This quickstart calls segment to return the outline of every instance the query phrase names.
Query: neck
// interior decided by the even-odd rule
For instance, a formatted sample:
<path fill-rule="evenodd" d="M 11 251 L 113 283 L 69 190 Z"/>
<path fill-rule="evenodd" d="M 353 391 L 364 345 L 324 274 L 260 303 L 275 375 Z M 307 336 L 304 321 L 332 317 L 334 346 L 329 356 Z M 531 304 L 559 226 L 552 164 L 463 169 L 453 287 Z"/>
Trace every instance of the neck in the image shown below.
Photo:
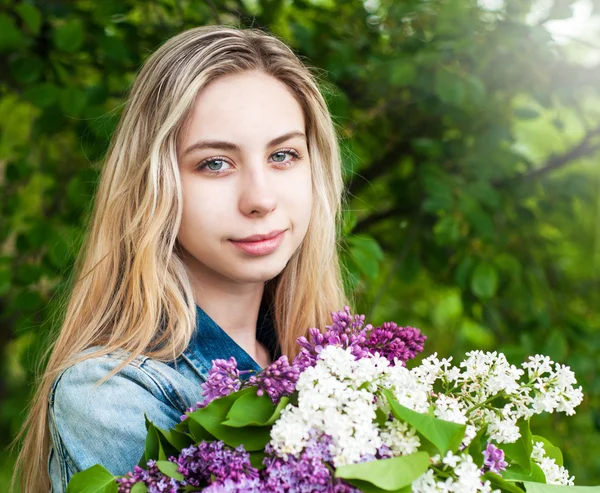
<path fill-rule="evenodd" d="M 212 320 L 216 323 L 243 349 L 262 367 L 269 363 L 269 354 L 256 339 L 258 317 L 264 291 L 264 282 L 240 284 L 217 282 L 213 279 L 204 279 L 200 280 L 195 276 L 192 282 L 195 301 Z"/>

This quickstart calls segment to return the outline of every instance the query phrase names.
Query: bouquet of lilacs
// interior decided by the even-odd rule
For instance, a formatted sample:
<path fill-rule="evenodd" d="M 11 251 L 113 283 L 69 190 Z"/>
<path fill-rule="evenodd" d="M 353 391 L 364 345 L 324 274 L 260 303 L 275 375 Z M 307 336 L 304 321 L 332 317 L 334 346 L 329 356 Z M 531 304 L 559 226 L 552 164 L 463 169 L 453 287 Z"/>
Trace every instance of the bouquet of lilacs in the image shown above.
<path fill-rule="evenodd" d="M 161 430 L 146 420 L 148 432 L 144 456 L 131 472 L 116 478 L 99 464 L 74 476 L 66 492 L 144 493 L 177 492 L 231 493 L 238 492 L 414 493 L 453 492 L 558 493 L 577 492 L 600 493 L 600 487 L 577 487 L 563 464 L 560 449 L 541 436 L 532 435 L 529 422 L 535 414 L 561 412 L 571 416 L 584 397 L 571 369 L 538 354 L 516 368 L 501 353 L 472 351 L 456 366 L 434 354 L 410 370 L 405 364 L 423 350 L 425 336 L 417 329 L 388 322 L 376 327 L 365 323 L 363 315 L 352 315 L 347 307 L 331 314 L 333 323 L 322 332 L 316 328 L 309 329 L 309 338 L 298 338 L 301 351 L 291 364 L 285 355 L 257 374 L 241 375 L 234 358 L 215 360 L 203 388 L 204 400 L 186 411 L 180 423 L 170 430 Z"/>

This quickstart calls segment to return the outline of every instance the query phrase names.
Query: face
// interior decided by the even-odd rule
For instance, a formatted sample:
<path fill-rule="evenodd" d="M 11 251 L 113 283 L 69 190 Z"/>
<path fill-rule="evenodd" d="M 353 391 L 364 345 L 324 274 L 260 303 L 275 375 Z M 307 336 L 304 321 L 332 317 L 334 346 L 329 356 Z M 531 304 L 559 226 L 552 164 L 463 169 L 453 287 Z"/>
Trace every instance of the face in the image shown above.
<path fill-rule="evenodd" d="M 275 78 L 259 72 L 252 71 L 223 77 L 212 82 L 199 93 L 188 122 L 182 130 L 178 145 L 178 159 L 183 191 L 183 215 L 178 239 L 185 252 L 184 261 L 200 285 L 219 285 L 224 289 L 239 290 L 272 279 L 282 271 L 305 237 L 310 219 L 312 200 L 311 171 L 302 109 L 286 86 Z M 235 241 L 257 235 L 265 235 L 282 230 L 282 234 L 274 240 L 241 244 Z"/>

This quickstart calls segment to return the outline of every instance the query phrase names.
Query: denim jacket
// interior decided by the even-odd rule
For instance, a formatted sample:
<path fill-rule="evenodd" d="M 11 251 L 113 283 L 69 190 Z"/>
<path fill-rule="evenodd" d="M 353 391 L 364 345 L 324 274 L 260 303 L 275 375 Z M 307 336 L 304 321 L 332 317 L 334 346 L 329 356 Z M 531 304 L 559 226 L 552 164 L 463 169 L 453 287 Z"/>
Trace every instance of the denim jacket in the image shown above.
<path fill-rule="evenodd" d="M 98 357 L 89 358 L 66 369 L 56 378 L 49 396 L 48 416 L 50 435 L 50 449 L 48 459 L 48 471 L 52 488 L 50 493 L 64 493 L 72 475 L 99 463 L 115 475 L 124 475 L 138 463 L 144 451 L 146 432 L 144 413 L 158 428 L 169 429 L 180 421 L 180 416 L 202 398 L 201 384 L 206 381 L 213 359 L 235 357 L 240 370 L 261 370 L 260 366 L 222 329 L 197 305 L 196 328 L 188 347 L 176 361 L 166 363 L 144 356 L 139 356 L 106 382 L 94 389 L 94 384 L 126 358 L 127 352 L 119 351 Z M 269 351 L 272 362 L 281 355 L 269 311 L 262 303 L 257 328 L 257 338 Z M 96 347 L 86 349 L 83 353 L 92 352 Z"/>

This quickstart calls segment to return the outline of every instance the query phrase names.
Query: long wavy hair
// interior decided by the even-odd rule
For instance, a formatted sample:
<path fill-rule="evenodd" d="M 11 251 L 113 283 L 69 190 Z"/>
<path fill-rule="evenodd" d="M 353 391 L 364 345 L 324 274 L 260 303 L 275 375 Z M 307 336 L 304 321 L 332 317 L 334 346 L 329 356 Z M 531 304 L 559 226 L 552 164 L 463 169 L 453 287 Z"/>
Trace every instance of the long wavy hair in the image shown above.
<path fill-rule="evenodd" d="M 272 307 L 275 327 L 282 352 L 292 358 L 299 354 L 295 340 L 313 327 L 323 327 L 330 322 L 330 313 L 350 303 L 344 290 L 338 253 L 341 211 L 344 200 L 340 152 L 332 119 L 319 88 L 320 81 L 316 72 L 303 64 L 290 47 L 273 35 L 257 30 L 218 26 L 202 26 L 185 31 L 169 39 L 147 59 L 133 84 L 121 118 L 107 152 L 84 242 L 75 263 L 58 335 L 45 354 L 46 365 L 28 410 L 28 415 L 13 444 L 23 439 L 11 485 L 12 492 L 18 480 L 23 493 L 46 492 L 51 488 L 46 465 L 49 452 L 48 397 L 55 377 L 69 366 L 84 359 L 106 354 L 120 348 L 129 352 L 129 358 L 100 381 L 108 380 L 141 353 L 165 362 L 176 359 L 187 347 L 195 327 L 195 303 L 189 277 L 181 258 L 177 237 L 182 215 L 182 188 L 178 168 L 176 142 L 199 92 L 209 83 L 225 75 L 256 69 L 272 76 L 288 86 L 303 110 L 310 157 L 313 188 L 313 208 L 307 233 L 301 245 L 280 274 L 266 284 L 264 295 Z M 77 353 L 92 346 L 102 346 L 98 351 L 82 356 Z"/>

